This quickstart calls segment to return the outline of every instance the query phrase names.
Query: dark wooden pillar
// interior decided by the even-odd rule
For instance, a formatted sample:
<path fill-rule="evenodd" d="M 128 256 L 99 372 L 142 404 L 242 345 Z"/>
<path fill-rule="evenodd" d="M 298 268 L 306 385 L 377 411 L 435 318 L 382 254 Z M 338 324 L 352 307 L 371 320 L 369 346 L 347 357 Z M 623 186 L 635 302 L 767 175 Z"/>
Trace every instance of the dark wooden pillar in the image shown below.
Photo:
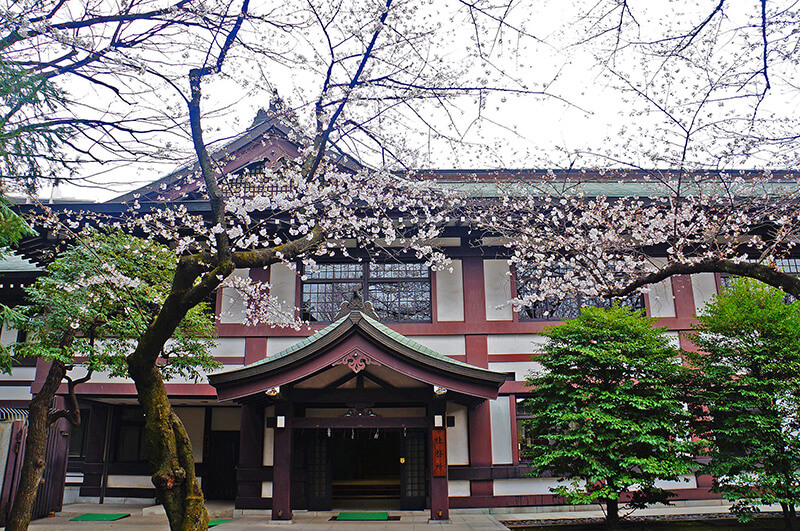
<path fill-rule="evenodd" d="M 431 497 L 431 520 L 449 520 L 449 495 L 448 490 L 446 432 L 446 405 L 444 400 L 435 400 L 431 406 L 431 420 L 437 416 L 441 416 L 441 426 L 437 428 L 433 422 L 432 433 L 430 493 Z"/>
<path fill-rule="evenodd" d="M 291 495 L 292 433 L 292 409 L 290 403 L 280 402 L 275 406 L 276 421 L 283 417 L 284 426 L 276 425 L 274 439 L 273 491 L 272 506 L 272 520 L 292 520 L 291 501 Z"/>
<path fill-rule="evenodd" d="M 237 494 L 235 504 L 236 509 L 260 509 L 265 507 L 261 496 L 264 430 L 265 421 L 264 417 L 265 405 L 261 402 L 250 402 L 242 405 L 240 431 L 240 445 L 238 469 L 236 473 L 237 481 Z"/>

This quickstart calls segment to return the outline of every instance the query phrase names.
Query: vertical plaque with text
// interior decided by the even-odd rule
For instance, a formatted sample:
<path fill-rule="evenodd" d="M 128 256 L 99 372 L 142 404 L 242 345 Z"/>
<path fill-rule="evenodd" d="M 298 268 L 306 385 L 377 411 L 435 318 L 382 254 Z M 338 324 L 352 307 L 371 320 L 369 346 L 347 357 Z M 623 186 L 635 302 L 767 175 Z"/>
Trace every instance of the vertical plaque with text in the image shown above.
<path fill-rule="evenodd" d="M 446 440 L 446 430 L 443 428 L 434 428 L 432 431 L 432 473 L 433 477 L 447 477 L 447 463 Z"/>

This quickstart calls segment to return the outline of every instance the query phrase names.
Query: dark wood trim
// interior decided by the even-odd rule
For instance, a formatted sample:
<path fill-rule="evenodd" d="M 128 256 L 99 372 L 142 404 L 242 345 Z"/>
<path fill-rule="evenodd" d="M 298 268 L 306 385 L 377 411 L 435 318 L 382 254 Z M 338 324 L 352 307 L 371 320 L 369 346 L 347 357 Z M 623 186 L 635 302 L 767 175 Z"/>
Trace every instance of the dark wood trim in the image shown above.
<path fill-rule="evenodd" d="M 458 321 L 443 321 L 435 323 L 393 323 L 386 325 L 401 334 L 409 336 L 440 335 L 493 334 L 539 334 L 547 328 L 562 323 L 561 321 L 488 321 L 484 319 L 470 322 Z M 323 325 L 304 326 L 300 331 L 289 328 L 274 328 L 264 325 L 260 325 L 251 327 L 239 324 L 226 323 L 218 326 L 218 336 L 223 337 L 296 337 L 298 341 L 324 328 Z M 693 314 L 680 317 L 659 318 L 659 326 L 663 326 L 671 330 L 688 330 L 695 321 Z"/>
<path fill-rule="evenodd" d="M 259 486 L 259 496 L 260 492 L 261 482 L 266 481 L 273 481 L 274 475 L 274 471 L 272 466 L 265 466 L 245 467 L 241 466 L 237 468 L 236 474 L 237 482 L 258 482 Z"/>
<path fill-rule="evenodd" d="M 354 416 L 352 417 L 321 417 L 317 418 L 309 417 L 292 419 L 294 428 L 404 428 L 428 428 L 430 424 L 430 419 L 426 417 L 378 417 Z M 285 430 L 276 429 L 276 434 Z"/>
<path fill-rule="evenodd" d="M 464 322 L 460 323 L 456 322 L 451 324 L 461 325 L 457 327 L 451 327 L 461 330 L 465 333 L 469 330 L 474 330 L 473 325 L 476 323 L 488 323 L 486 319 L 486 310 L 484 272 L 483 263 L 484 259 L 481 255 L 472 257 L 464 257 L 462 260 L 462 276 L 464 288 Z M 465 288 L 469 285 L 469 289 Z"/>
<path fill-rule="evenodd" d="M 344 404 L 352 402 L 373 403 L 391 403 L 398 402 L 403 404 L 412 403 L 425 404 L 433 398 L 432 388 L 359 389 L 337 389 L 333 388 L 317 389 L 295 389 L 286 392 L 286 396 L 294 402 L 323 404 L 338 403 Z"/>
<path fill-rule="evenodd" d="M 500 388 L 499 395 L 524 394 L 529 393 L 530 389 L 527 385 L 525 381 L 508 381 L 503 384 Z"/>
<path fill-rule="evenodd" d="M 533 353 L 519 354 L 488 354 L 488 362 L 521 362 L 534 361 L 537 356 L 542 354 L 537 352 L 531 352 Z"/>
<path fill-rule="evenodd" d="M 690 275 L 676 275 L 671 278 L 676 319 L 690 319 L 694 322 L 695 308 L 695 303 L 693 293 L 693 287 Z M 662 319 L 659 324 L 666 320 Z"/>
<path fill-rule="evenodd" d="M 247 337 L 245 340 L 245 347 L 243 363 L 245 366 L 263 359 L 267 356 L 267 337 Z"/>
<path fill-rule="evenodd" d="M 272 520 L 292 520 L 291 486 L 292 450 L 293 443 L 292 438 L 294 423 L 291 404 L 280 402 L 275 405 L 275 416 L 285 416 L 285 428 L 276 428 L 274 432 L 273 491 L 272 504 L 271 508 L 272 512 L 271 516 Z"/>
<path fill-rule="evenodd" d="M 236 494 L 236 505 L 238 508 L 241 499 L 257 498 L 261 496 L 262 479 L 254 472 L 261 471 L 263 459 L 264 445 L 265 411 L 265 404 L 258 402 L 242 404 L 241 415 L 239 446 L 239 461 L 237 465 L 236 480 L 237 485 Z M 270 481 L 273 475 L 270 471 Z"/>
<path fill-rule="evenodd" d="M 512 394 L 509 397 L 510 425 L 511 433 L 512 457 L 512 464 L 516 467 L 519 463 L 519 452 L 518 435 L 516 411 L 516 395 Z"/>

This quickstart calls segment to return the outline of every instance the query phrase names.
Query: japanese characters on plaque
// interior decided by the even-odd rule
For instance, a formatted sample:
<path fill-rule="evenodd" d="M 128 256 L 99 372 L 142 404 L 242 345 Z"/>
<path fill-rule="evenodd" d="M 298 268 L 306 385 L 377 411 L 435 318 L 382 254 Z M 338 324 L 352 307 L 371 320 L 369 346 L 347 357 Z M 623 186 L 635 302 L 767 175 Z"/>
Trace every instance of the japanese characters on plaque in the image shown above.
<path fill-rule="evenodd" d="M 447 477 L 447 472 L 446 433 L 444 428 L 436 428 L 432 430 L 432 457 L 433 477 Z"/>

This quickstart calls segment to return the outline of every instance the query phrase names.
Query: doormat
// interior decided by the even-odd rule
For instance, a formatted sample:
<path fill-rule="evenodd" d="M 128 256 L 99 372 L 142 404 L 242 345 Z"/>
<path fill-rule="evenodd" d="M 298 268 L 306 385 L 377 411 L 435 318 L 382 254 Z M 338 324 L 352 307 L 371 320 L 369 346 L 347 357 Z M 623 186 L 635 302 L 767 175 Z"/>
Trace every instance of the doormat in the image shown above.
<path fill-rule="evenodd" d="M 130 516 L 130 513 L 86 513 L 81 515 L 73 517 L 68 521 L 114 521 L 122 519 Z"/>
<path fill-rule="evenodd" d="M 342 512 L 337 515 L 331 517 L 330 521 L 393 521 L 400 520 L 400 516 L 390 516 L 388 512 Z"/>
<path fill-rule="evenodd" d="M 216 519 L 214 520 L 210 520 L 208 526 L 211 527 L 225 523 L 231 521 L 231 519 Z"/>

